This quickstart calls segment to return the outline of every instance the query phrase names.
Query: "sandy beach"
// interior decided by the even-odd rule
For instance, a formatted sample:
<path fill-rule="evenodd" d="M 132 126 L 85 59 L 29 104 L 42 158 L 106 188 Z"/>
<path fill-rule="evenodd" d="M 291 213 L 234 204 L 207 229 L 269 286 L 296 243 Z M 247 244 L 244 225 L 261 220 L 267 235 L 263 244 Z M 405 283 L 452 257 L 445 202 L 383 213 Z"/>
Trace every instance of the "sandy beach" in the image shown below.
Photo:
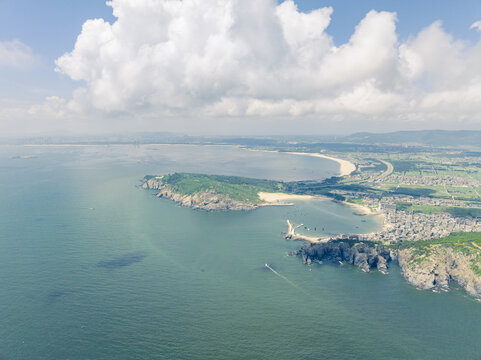
<path fill-rule="evenodd" d="M 332 157 L 318 153 L 313 153 L 293 152 L 283 152 L 289 154 L 306 156 L 310 156 L 322 158 L 337 162 L 340 165 L 339 176 L 345 176 L 349 175 L 356 170 L 356 165 L 351 162 L 347 160 Z M 276 150 L 264 150 L 244 148 L 245 150 L 250 151 L 263 152 L 280 153 Z"/>
<path fill-rule="evenodd" d="M 299 200 L 308 200 L 316 198 L 319 198 L 309 195 L 301 195 L 282 193 L 275 193 L 259 192 L 258 194 L 261 200 L 269 203 L 286 201 Z"/>
<path fill-rule="evenodd" d="M 356 204 L 345 201 L 341 202 L 345 205 L 349 206 L 354 209 L 358 214 L 363 215 L 371 215 L 376 216 L 380 218 L 382 222 L 382 229 L 384 229 L 386 225 L 385 219 L 385 215 L 383 212 L 379 211 L 373 211 L 372 209 L 365 205 Z"/>
<path fill-rule="evenodd" d="M 319 199 L 326 200 L 332 200 L 331 198 L 320 196 L 300 195 L 281 193 L 269 193 L 261 192 L 257 194 L 262 200 L 268 203 L 280 203 L 283 201 Z M 290 152 L 285 152 L 288 154 L 317 157 L 335 161 L 340 165 L 339 176 L 347 176 L 357 169 L 356 168 L 355 164 L 347 160 L 332 157 L 318 153 Z M 376 215 L 383 216 L 381 213 L 375 212 L 368 207 L 363 205 L 342 201 L 341 203 L 350 207 L 356 210 L 356 212 L 362 215 Z M 278 151 L 247 149 L 252 151 L 273 152 L 278 152 Z"/>
<path fill-rule="evenodd" d="M 349 175 L 356 170 L 356 166 L 352 162 L 342 159 L 332 157 L 318 153 L 312 153 L 292 152 L 288 152 L 288 154 L 300 155 L 317 157 L 326 159 L 331 160 L 336 162 L 340 165 L 339 176 L 345 176 Z"/>
<path fill-rule="evenodd" d="M 373 211 L 367 206 L 358 204 L 357 204 L 345 201 L 341 202 L 345 205 L 350 206 L 350 207 L 355 209 L 359 214 L 364 215 L 373 215 L 378 213 Z"/>
<path fill-rule="evenodd" d="M 363 215 L 372 215 L 377 216 L 381 218 L 383 223 L 383 227 L 384 227 L 385 219 L 385 214 L 380 211 L 374 211 L 369 207 L 365 205 L 358 204 L 352 203 L 345 201 L 342 202 L 342 203 L 356 210 L 357 213 Z"/>

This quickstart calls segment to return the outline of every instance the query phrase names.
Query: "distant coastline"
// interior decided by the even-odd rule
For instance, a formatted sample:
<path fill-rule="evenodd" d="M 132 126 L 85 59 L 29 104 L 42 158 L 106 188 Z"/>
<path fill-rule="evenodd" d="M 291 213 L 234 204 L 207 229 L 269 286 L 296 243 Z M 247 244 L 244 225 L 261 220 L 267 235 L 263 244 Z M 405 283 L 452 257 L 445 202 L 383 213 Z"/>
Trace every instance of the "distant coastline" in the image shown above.
<path fill-rule="evenodd" d="M 277 150 L 262 150 L 256 149 L 244 148 L 245 150 L 252 151 L 260 152 L 275 153 L 281 153 L 294 155 L 307 156 L 322 158 L 336 162 L 340 165 L 339 174 L 338 176 L 348 176 L 356 170 L 356 165 L 348 160 L 338 158 L 318 153 L 293 152 L 281 152 Z"/>
<path fill-rule="evenodd" d="M 348 176 L 353 172 L 356 170 L 356 165 L 351 162 L 347 160 L 342 159 L 329 156 L 318 153 L 314 153 L 294 152 L 286 152 L 289 154 L 298 155 L 309 156 L 327 159 L 333 161 L 337 162 L 340 166 L 339 172 L 339 176 Z"/>

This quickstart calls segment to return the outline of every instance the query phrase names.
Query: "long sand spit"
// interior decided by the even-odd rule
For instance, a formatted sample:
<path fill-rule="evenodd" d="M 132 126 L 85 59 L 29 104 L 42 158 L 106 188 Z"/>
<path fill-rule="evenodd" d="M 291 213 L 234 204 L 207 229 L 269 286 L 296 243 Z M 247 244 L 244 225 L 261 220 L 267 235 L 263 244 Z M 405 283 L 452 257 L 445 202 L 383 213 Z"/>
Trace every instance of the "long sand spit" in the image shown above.
<path fill-rule="evenodd" d="M 300 155 L 307 156 L 317 157 L 326 159 L 337 162 L 340 166 L 339 172 L 339 176 L 347 176 L 349 175 L 356 170 L 356 165 L 351 162 L 347 160 L 332 157 L 318 153 L 314 153 L 292 152 L 288 152 L 288 154 Z"/>
<path fill-rule="evenodd" d="M 296 155 L 309 156 L 327 159 L 333 161 L 337 162 L 340 166 L 339 172 L 339 176 L 347 176 L 356 170 L 356 165 L 351 162 L 347 160 L 329 156 L 318 153 L 291 152 L 282 152 L 282 153 Z M 271 153 L 281 153 L 280 151 L 276 150 L 265 150 L 255 149 L 243 148 L 246 150 L 251 151 Z"/>

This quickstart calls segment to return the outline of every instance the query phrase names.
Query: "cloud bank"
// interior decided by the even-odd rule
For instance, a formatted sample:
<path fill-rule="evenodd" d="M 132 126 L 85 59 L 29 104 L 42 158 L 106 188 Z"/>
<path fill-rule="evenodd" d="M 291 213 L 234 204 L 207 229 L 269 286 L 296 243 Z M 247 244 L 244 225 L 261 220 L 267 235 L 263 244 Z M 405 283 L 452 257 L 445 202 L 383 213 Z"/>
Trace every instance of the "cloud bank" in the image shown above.
<path fill-rule="evenodd" d="M 293 0 L 287 0 L 280 4 L 271 0 L 113 0 L 108 3 L 117 19 L 112 25 L 100 18 L 85 21 L 73 49 L 56 60 L 56 71 L 82 84 L 67 101 L 53 97 L 45 105 L 32 108 L 31 114 L 50 114 L 57 117 L 79 115 L 108 119 L 117 117 L 146 119 L 146 124 L 157 124 L 168 119 L 178 120 L 189 129 L 190 119 L 201 119 L 207 124 L 252 122 L 275 124 L 276 118 L 292 125 L 299 121 L 307 126 L 331 123 L 369 123 L 395 128 L 412 127 L 456 127 L 465 123 L 475 127 L 481 125 L 481 41 L 473 45 L 457 40 L 443 30 L 442 22 L 435 22 L 402 43 L 396 33 L 396 13 L 372 10 L 357 24 L 347 44 L 336 44 L 328 31 L 333 9 L 327 6 L 308 13 L 300 12 Z M 471 26 L 479 30 L 479 21 Z"/>
<path fill-rule="evenodd" d="M 194 111 L 205 116 L 246 115 L 302 115 L 308 113 L 348 111 L 377 114 L 403 101 L 395 90 L 402 87 L 395 29 L 396 15 L 392 13 L 371 11 L 356 28 L 348 44 L 336 47 L 331 36 L 326 33 L 333 8 L 322 8 L 307 14 L 299 12 L 294 2 L 290 0 L 278 5 L 272 0 L 206 0 L 201 2 L 193 0 L 115 0 L 108 3 L 118 19 L 113 25 L 99 19 L 86 21 L 72 52 L 64 55 L 56 61 L 58 71 L 86 83 L 85 89 L 77 93 L 74 101 L 107 112 L 153 109 L 164 114 L 181 114 Z"/>

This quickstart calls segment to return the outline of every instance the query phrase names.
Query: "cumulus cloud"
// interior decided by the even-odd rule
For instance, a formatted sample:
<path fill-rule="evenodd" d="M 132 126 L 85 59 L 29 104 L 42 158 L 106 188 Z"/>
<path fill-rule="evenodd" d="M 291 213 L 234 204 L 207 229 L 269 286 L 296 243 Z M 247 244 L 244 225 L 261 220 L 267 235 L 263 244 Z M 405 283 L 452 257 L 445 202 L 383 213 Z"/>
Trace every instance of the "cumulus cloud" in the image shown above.
<path fill-rule="evenodd" d="M 412 40 L 401 46 L 401 53 L 407 65 L 409 77 L 414 83 L 418 82 L 416 89 L 421 93 L 412 99 L 418 110 L 430 114 L 435 114 L 441 118 L 447 116 L 452 119 L 468 117 L 474 119 L 481 120 L 481 66 L 481 42 L 471 46 L 464 42 L 455 39 L 444 31 L 440 22 L 436 22 L 423 30 Z"/>
<path fill-rule="evenodd" d="M 105 114 L 123 113 L 181 117 L 195 116 L 200 117 L 296 117 L 301 116 L 346 118 L 357 116 L 361 119 L 369 117 L 434 119 L 449 116 L 468 116 L 481 121 L 480 93 L 481 83 L 481 42 L 472 46 L 457 40 L 445 32 L 440 22 L 436 22 L 402 44 L 396 35 L 396 13 L 370 11 L 355 28 L 349 42 L 336 46 L 328 31 L 333 9 L 327 6 L 308 13 L 300 12 L 293 0 L 278 4 L 273 0 L 113 0 L 108 3 L 117 19 L 111 24 L 101 19 L 86 20 L 72 51 L 56 59 L 56 70 L 84 84 L 64 106 L 73 111 L 95 111 Z M 479 30 L 481 25 L 477 22 L 471 26 Z"/>
<path fill-rule="evenodd" d="M 11 41 L 0 41 L 0 67 L 23 68 L 27 68 L 33 65 L 36 61 L 36 57 L 32 49 L 28 46 L 18 40 L 13 40 Z"/>

